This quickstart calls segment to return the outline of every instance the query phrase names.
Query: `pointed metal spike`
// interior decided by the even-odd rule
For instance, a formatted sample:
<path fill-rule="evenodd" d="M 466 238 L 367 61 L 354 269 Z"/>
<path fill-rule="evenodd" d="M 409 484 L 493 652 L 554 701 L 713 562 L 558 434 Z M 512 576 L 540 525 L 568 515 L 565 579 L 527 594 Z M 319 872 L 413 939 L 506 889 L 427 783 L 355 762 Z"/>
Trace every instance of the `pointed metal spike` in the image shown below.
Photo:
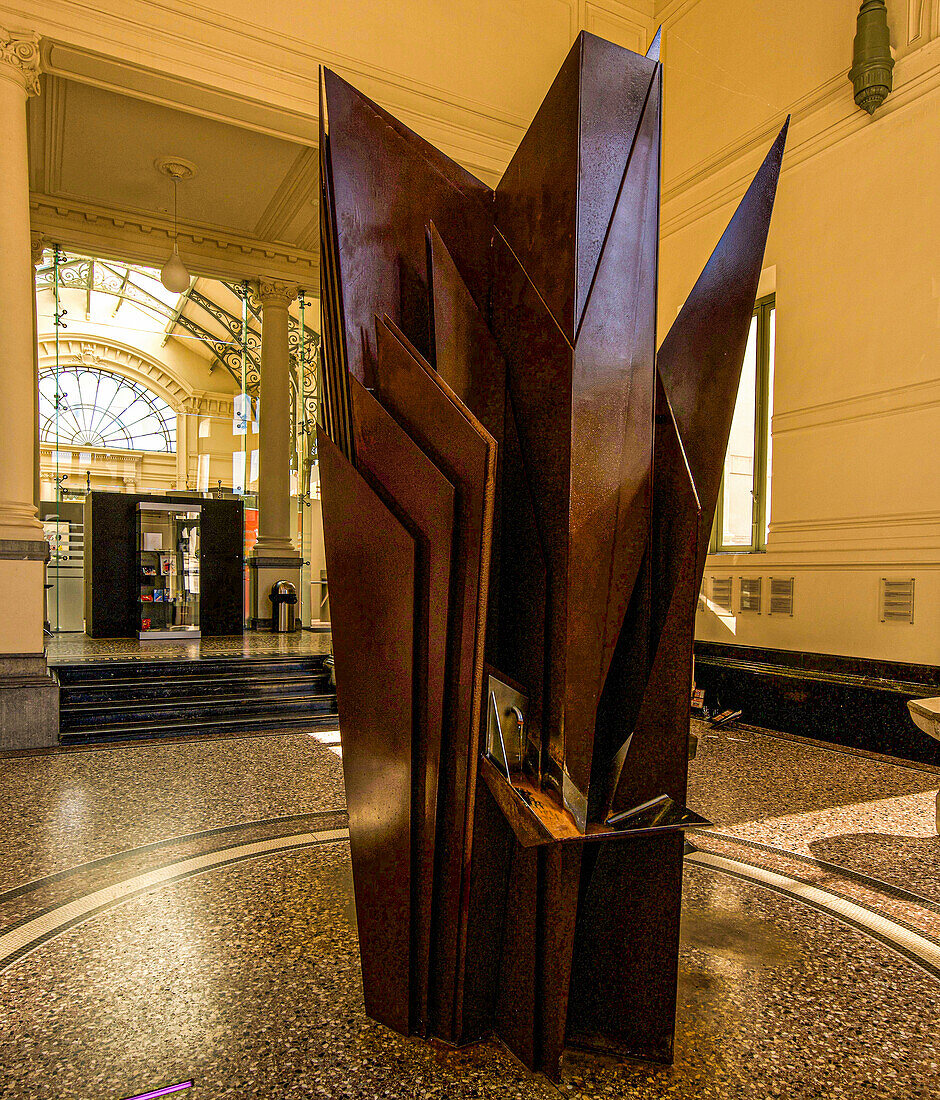
<path fill-rule="evenodd" d="M 789 125 L 788 117 L 658 351 L 657 365 L 702 508 L 702 522 L 706 531 L 711 527 L 740 376 Z M 704 538 L 700 544 L 697 576 L 701 579 L 708 542 Z"/>
<path fill-rule="evenodd" d="M 657 29 L 648 49 L 645 56 L 649 59 L 658 62 L 660 58 L 662 30 L 662 24 Z"/>

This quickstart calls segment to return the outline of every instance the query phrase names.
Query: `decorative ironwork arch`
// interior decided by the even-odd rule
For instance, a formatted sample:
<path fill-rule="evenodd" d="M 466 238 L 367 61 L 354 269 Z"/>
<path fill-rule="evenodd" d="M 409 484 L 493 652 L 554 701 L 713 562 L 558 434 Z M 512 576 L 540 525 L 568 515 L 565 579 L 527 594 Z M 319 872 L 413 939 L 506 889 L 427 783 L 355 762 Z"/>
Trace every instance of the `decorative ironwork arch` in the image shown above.
<path fill-rule="evenodd" d="M 238 383 L 242 383 L 242 360 L 244 356 L 246 390 L 255 397 L 258 393 L 261 365 L 261 307 L 255 287 L 246 283 L 219 281 L 233 296 L 245 304 L 248 322 L 211 298 L 194 284 L 174 301 L 168 302 L 154 282 L 159 273 L 143 266 L 60 252 L 60 259 L 57 267 L 50 260 L 40 265 L 36 274 L 37 288 L 53 287 L 57 269 L 60 288 L 83 291 L 90 306 L 93 294 L 103 294 L 115 299 L 115 314 L 125 300 L 165 324 L 165 341 L 177 330 L 202 343 Z M 315 419 L 318 350 L 321 336 L 305 326 L 302 342 L 298 319 L 289 316 L 289 349 L 296 368 L 301 341 L 304 347 L 305 406 L 313 410 L 311 419 Z M 224 334 L 211 330 L 214 323 Z"/>

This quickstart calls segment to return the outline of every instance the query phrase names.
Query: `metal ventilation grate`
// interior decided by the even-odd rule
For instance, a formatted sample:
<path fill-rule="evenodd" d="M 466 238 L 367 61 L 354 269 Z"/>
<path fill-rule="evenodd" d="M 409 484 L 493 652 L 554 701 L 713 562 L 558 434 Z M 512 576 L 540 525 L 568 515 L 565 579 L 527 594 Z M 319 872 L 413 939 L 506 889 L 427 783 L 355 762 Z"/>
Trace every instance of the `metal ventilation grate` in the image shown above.
<path fill-rule="evenodd" d="M 740 595 L 739 602 L 740 612 L 761 613 L 762 577 L 740 577 Z"/>
<path fill-rule="evenodd" d="M 732 610 L 732 601 L 733 577 L 712 577 L 712 599 L 714 604 L 721 610 L 730 613 Z"/>
<path fill-rule="evenodd" d="M 793 617 L 794 578 L 778 578 L 770 577 L 770 598 L 769 615 L 784 615 Z"/>
<path fill-rule="evenodd" d="M 896 622 L 913 623 L 914 607 L 914 578 L 896 580 L 881 578 L 881 587 L 880 616 L 882 622 Z"/>

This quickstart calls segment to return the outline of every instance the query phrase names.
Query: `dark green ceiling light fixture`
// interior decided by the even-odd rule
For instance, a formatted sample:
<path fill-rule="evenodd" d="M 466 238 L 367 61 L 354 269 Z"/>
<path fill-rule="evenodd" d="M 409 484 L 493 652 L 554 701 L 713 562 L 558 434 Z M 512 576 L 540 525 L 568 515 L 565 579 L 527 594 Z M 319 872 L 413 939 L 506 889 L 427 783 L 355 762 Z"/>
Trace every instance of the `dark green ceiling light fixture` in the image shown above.
<path fill-rule="evenodd" d="M 855 103 L 872 115 L 892 90 L 892 73 L 894 61 L 891 55 L 887 11 L 885 0 L 863 0 L 857 18 L 857 30 L 854 41 L 853 64 L 849 72 L 849 78 L 853 85 Z"/>

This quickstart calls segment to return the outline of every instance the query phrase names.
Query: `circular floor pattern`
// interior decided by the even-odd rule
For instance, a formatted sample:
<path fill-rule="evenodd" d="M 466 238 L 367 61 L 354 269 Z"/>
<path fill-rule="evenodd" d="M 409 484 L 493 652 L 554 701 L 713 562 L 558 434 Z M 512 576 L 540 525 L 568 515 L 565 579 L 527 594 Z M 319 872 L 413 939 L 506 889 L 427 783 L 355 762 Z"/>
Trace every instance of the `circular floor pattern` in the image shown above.
<path fill-rule="evenodd" d="M 348 852 L 344 831 L 335 828 L 237 843 L 126 878 L 32 919 L 0 935 L 0 953 L 20 941 L 16 961 L 0 974 L 0 1098 L 120 1098 L 178 1080 L 195 1079 L 191 1096 L 289 1100 L 304 1097 L 540 1097 L 741 1098 L 926 1098 L 940 1092 L 935 1018 L 936 980 L 830 912 L 833 897 L 809 897 L 743 862 L 694 853 L 686 868 L 675 1066 L 657 1067 L 567 1056 L 559 1088 L 526 1072 L 494 1042 L 457 1052 L 396 1036 L 367 1020 L 362 1010 Z"/>

